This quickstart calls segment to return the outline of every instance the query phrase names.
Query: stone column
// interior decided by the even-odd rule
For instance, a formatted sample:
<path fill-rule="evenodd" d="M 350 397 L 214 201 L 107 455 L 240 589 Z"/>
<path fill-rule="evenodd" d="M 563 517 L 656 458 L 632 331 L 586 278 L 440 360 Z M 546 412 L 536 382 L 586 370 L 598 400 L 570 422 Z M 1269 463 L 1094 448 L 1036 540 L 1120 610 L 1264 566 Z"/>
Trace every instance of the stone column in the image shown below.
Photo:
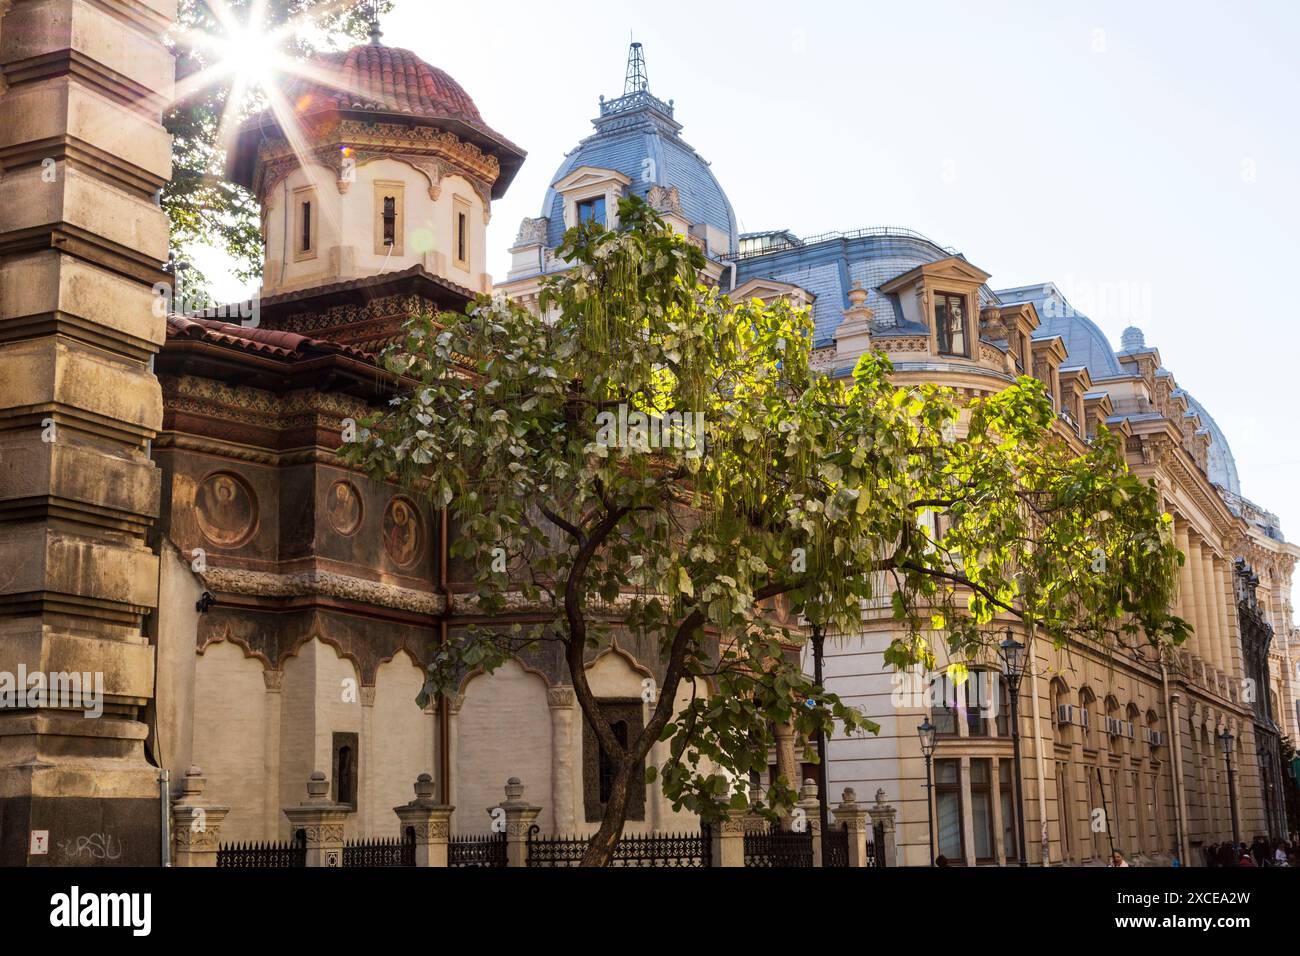
<path fill-rule="evenodd" d="M 401 836 L 405 838 L 408 828 L 414 832 L 416 866 L 447 868 L 448 864 L 448 846 L 450 835 L 450 821 L 454 806 L 437 804 L 434 795 L 434 785 L 432 776 L 426 773 L 419 775 L 414 786 L 416 796 L 409 804 L 393 808 L 399 818 Z"/>
<path fill-rule="evenodd" d="M 362 835 L 372 835 L 377 822 L 377 810 L 375 792 L 377 772 L 374 759 L 374 743 L 373 724 L 375 705 L 376 689 L 374 685 L 361 685 L 359 689 L 361 713 L 359 740 L 358 792 L 358 832 Z"/>
<path fill-rule="evenodd" d="M 576 778 L 575 765 L 581 754 L 580 737 L 575 737 L 575 730 L 581 717 L 573 688 L 568 685 L 548 688 L 548 701 L 552 725 L 552 800 L 555 830 L 557 834 L 577 833 L 576 798 L 574 783 Z"/>
<path fill-rule="evenodd" d="M 867 867 L 873 863 L 869 858 L 867 834 L 869 817 L 867 808 L 857 803 L 855 790 L 851 788 L 844 788 L 841 801 L 833 810 L 835 826 L 846 828 L 848 840 L 848 867 Z"/>
<path fill-rule="evenodd" d="M 746 809 L 723 808 L 723 820 L 711 826 L 711 858 L 713 867 L 744 868 L 744 837 L 746 830 L 746 817 L 750 812 Z"/>
<path fill-rule="evenodd" d="M 1237 684 L 1237 694 L 1234 699 L 1241 700 L 1241 680 L 1245 675 L 1235 590 L 1233 583 L 1231 564 L 1226 559 L 1216 563 L 1217 590 L 1223 609 L 1223 629 L 1226 643 L 1225 658 L 1230 680 Z M 1267 688 L 1261 689 L 1256 688 L 1258 692 L 1267 692 Z"/>
<path fill-rule="evenodd" d="M 804 812 L 806 829 L 812 834 L 813 860 L 814 867 L 823 867 L 823 851 L 821 835 L 820 804 L 818 797 L 819 790 L 817 784 L 810 778 L 804 780 L 799 792 L 800 798 L 796 803 L 796 807 Z"/>
<path fill-rule="evenodd" d="M 523 798 L 525 788 L 517 777 L 510 777 L 505 786 L 506 799 L 498 806 L 505 811 L 507 842 L 507 867 L 527 867 L 527 843 L 529 830 L 540 814 L 541 807 L 528 804 Z M 486 808 L 490 815 L 496 808 Z"/>
<path fill-rule="evenodd" d="M 1208 611 L 1208 595 L 1204 575 L 1204 566 L 1199 536 L 1193 532 L 1189 537 L 1190 552 L 1188 559 L 1191 569 L 1197 640 L 1196 645 L 1198 653 L 1209 669 L 1219 666 L 1215 658 L 1214 638 Z M 1214 685 L 1213 675 L 1207 675 L 1207 683 Z"/>
<path fill-rule="evenodd" d="M 1179 570 L 1179 582 L 1178 615 L 1183 618 L 1193 627 L 1194 633 L 1185 646 L 1186 650 L 1198 657 L 1204 657 L 1200 648 L 1202 637 L 1196 615 L 1195 594 L 1195 587 L 1192 577 L 1192 557 L 1187 522 L 1181 518 L 1175 518 L 1175 537 L 1176 545 L 1183 554 L 1185 559 Z"/>
<path fill-rule="evenodd" d="M 28 856 L 31 831 L 47 831 L 51 844 L 96 831 L 124 849 L 113 865 L 157 865 L 161 848 L 157 771 L 145 759 L 143 711 L 154 695 L 154 655 L 141 626 L 157 604 L 158 559 L 145 542 L 159 509 L 160 481 L 148 445 L 162 425 L 161 390 L 149 364 L 165 339 L 165 321 L 152 292 L 168 254 L 168 222 L 152 198 L 171 176 L 171 144 L 159 118 L 172 96 L 174 62 L 161 37 L 175 16 L 176 0 L 21 0 L 5 4 L 0 37 L 0 339 L 0 672 L 89 672 L 102 682 L 103 715 L 87 720 L 81 701 L 10 709 L 0 714 L 0 865 L 54 865 L 55 855 Z"/>
<path fill-rule="evenodd" d="M 885 802 L 885 792 L 882 787 L 876 791 L 876 802 L 867 809 L 874 829 L 877 824 L 882 824 L 883 828 L 885 844 L 881 854 L 887 866 L 898 866 L 896 835 L 896 821 L 897 809 Z"/>
<path fill-rule="evenodd" d="M 263 727 L 263 777 L 264 795 L 263 818 L 263 838 L 268 841 L 278 840 L 280 832 L 280 821 L 276 811 L 281 798 L 279 787 L 280 781 L 281 708 L 283 700 L 283 671 L 267 669 L 262 671 L 266 690 L 265 711 L 265 721 Z"/>
<path fill-rule="evenodd" d="M 306 867 L 339 868 L 343 867 L 344 825 L 348 811 L 347 807 L 332 802 L 329 798 L 329 783 L 323 771 L 314 771 L 311 776 L 308 785 L 308 799 L 297 806 L 283 808 L 284 814 L 288 817 L 292 831 L 304 830 L 306 837 Z"/>
<path fill-rule="evenodd" d="M 220 828 L 229 811 L 229 807 L 208 805 L 202 798 L 205 780 L 198 767 L 191 766 L 183 779 L 181 796 L 172 801 L 173 862 L 176 867 L 216 867 Z"/>

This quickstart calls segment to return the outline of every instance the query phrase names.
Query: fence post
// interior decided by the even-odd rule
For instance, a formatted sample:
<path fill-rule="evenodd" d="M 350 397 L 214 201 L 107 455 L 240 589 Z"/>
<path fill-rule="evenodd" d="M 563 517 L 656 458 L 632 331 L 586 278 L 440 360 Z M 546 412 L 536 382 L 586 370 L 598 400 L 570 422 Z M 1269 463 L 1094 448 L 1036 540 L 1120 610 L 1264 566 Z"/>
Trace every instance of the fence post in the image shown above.
<path fill-rule="evenodd" d="M 173 828 L 173 864 L 178 867 L 216 867 L 220 827 L 230 808 L 206 805 L 202 798 L 205 781 L 198 766 L 190 766 L 182 782 L 182 795 L 172 801 Z"/>
<path fill-rule="evenodd" d="M 839 805 L 833 809 L 835 826 L 844 826 L 847 832 L 848 841 L 848 857 L 847 866 L 852 867 L 866 867 L 872 865 L 868 855 L 867 828 L 868 812 L 866 807 L 857 803 L 855 789 L 845 788 Z"/>
<path fill-rule="evenodd" d="M 897 812 L 895 808 L 885 803 L 885 790 L 881 788 L 876 791 L 876 802 L 867 809 L 873 826 L 882 825 L 885 842 L 883 849 L 877 848 L 887 866 L 898 866 L 895 823 Z"/>
<path fill-rule="evenodd" d="M 506 799 L 499 806 L 505 813 L 507 848 L 507 867 L 526 867 L 528 851 L 528 832 L 540 814 L 542 807 L 529 804 L 523 800 L 524 786 L 517 777 L 510 777 L 505 786 Z M 489 807 L 486 811 L 492 816 L 497 807 Z"/>
<path fill-rule="evenodd" d="M 333 802 L 329 798 L 329 783 L 322 771 L 313 771 L 308 784 L 308 799 L 296 806 L 282 808 L 282 812 L 287 816 L 293 831 L 304 830 L 306 841 L 306 867 L 339 868 L 343 867 L 344 824 L 349 809 Z"/>
<path fill-rule="evenodd" d="M 818 796 L 818 785 L 809 777 L 800 789 L 800 798 L 795 805 L 804 811 L 805 824 L 812 837 L 813 867 L 823 867 L 823 851 L 821 835 L 820 804 Z"/>
<path fill-rule="evenodd" d="M 748 829 L 749 810 L 724 807 L 720 809 L 724 815 L 720 822 L 710 827 L 711 849 L 711 866 L 716 867 L 744 867 L 744 836 Z"/>
<path fill-rule="evenodd" d="M 415 798 L 406 805 L 395 807 L 394 811 L 399 818 L 403 840 L 409 830 L 414 833 L 415 847 L 415 866 L 447 868 L 451 813 L 455 807 L 437 803 L 433 797 L 434 785 L 432 776 L 427 773 L 421 773 L 414 784 Z"/>

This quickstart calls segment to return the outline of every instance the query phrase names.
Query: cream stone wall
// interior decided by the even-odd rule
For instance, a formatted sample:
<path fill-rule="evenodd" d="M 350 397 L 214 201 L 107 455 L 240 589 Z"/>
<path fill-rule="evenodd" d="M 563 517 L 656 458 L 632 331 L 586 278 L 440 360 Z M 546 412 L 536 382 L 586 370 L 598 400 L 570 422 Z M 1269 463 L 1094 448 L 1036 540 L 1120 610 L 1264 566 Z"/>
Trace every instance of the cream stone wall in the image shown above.
<path fill-rule="evenodd" d="M 484 833 L 491 821 L 487 810 L 504 800 L 503 786 L 510 777 L 518 777 L 527 789 L 524 797 L 544 807 L 536 823 L 547 833 L 554 827 L 555 814 L 548 788 L 553 775 L 552 726 L 545 679 L 510 660 L 492 673 L 472 677 L 462 690 L 463 702 L 455 719 L 455 769 L 453 773 L 453 829 L 459 833 Z"/>
<path fill-rule="evenodd" d="M 400 836 L 401 826 L 393 808 L 409 802 L 414 797 L 413 784 L 421 773 L 435 774 L 436 718 L 432 708 L 423 711 L 415 701 L 424 683 L 424 673 L 412 658 L 402 652 L 393 660 L 380 665 L 376 677 L 373 712 L 361 744 L 361 769 L 365 780 L 363 795 L 369 806 L 371 823 L 366 832 L 381 836 Z"/>
<path fill-rule="evenodd" d="M 400 160 L 386 158 L 358 165 L 355 179 L 340 193 L 335 172 L 315 163 L 297 168 L 271 191 L 262 214 L 266 241 L 265 294 L 273 294 L 365 276 L 402 271 L 415 265 L 477 292 L 491 288 L 486 268 L 486 219 L 483 199 L 465 178 L 455 174 L 444 175 L 434 190 L 427 174 Z M 376 236 L 376 183 L 402 184 L 401 233 L 391 255 L 375 251 L 383 235 Z M 297 190 L 314 189 L 315 255 L 306 258 L 296 252 L 299 231 L 297 204 L 304 198 Z M 457 263 L 455 253 L 455 215 L 458 201 L 468 210 L 469 258 L 467 267 Z"/>
<path fill-rule="evenodd" d="M 282 827 L 268 828 L 267 821 L 280 813 L 278 807 L 268 805 L 264 781 L 275 765 L 275 753 L 268 754 L 264 746 L 268 702 L 261 661 L 247 657 L 237 645 L 223 641 L 209 646 L 197 659 L 195 667 L 193 709 L 194 713 L 193 758 L 208 780 L 203 798 L 213 805 L 232 808 L 221 827 L 222 842 L 270 839 L 280 837 Z M 305 797 L 305 775 L 302 788 Z"/>

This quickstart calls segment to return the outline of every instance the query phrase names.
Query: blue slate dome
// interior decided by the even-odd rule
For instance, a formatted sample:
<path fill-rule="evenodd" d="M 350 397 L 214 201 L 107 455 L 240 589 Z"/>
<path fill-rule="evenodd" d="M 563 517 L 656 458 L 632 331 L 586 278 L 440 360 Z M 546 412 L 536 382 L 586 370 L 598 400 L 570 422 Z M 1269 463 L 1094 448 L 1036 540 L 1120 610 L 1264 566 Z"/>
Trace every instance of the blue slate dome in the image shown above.
<path fill-rule="evenodd" d="M 727 236 L 727 248 L 709 250 L 715 256 L 736 251 L 738 228 L 733 208 L 707 161 L 680 137 L 681 124 L 675 122 L 673 101 L 664 102 L 649 92 L 639 43 L 633 43 L 624 95 L 611 100 L 600 98 L 600 116 L 593 120 L 596 131 L 568 154 L 551 181 L 557 182 L 582 165 L 615 170 L 632 179 L 627 191 L 644 198 L 653 186 L 678 188 L 683 216 L 693 224 L 706 223 Z M 558 247 L 564 231 L 563 200 L 553 187 L 548 189 L 540 214 L 548 218 L 547 247 Z"/>

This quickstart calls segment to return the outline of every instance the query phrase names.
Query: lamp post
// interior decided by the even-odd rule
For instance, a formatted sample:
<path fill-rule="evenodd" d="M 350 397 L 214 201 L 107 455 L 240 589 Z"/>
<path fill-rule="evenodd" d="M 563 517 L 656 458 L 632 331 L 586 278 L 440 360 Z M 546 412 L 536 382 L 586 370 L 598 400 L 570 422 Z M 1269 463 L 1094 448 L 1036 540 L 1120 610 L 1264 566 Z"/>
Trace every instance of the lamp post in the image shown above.
<path fill-rule="evenodd" d="M 1018 715 L 1018 696 L 1020 683 L 1024 673 L 1027 658 L 1025 646 L 1015 640 L 1009 628 L 1005 639 L 1000 646 L 1004 677 L 1007 682 L 1010 705 L 1010 721 L 1013 750 L 1013 763 L 1015 782 L 1015 804 L 1019 866 L 1024 867 L 1028 865 L 1026 856 L 1020 738 Z"/>
<path fill-rule="evenodd" d="M 926 774 L 927 820 L 928 825 L 930 865 L 935 866 L 935 842 L 932 795 L 932 757 L 936 743 L 936 728 L 927 717 L 923 723 L 917 728 L 921 749 L 925 760 Z"/>
<path fill-rule="evenodd" d="M 826 860 L 826 841 L 829 828 L 827 746 L 825 730 L 819 726 L 816 736 L 819 763 L 818 768 L 818 786 L 820 831 L 822 843 L 822 859 Z M 812 640 L 814 663 L 814 682 L 819 688 L 823 687 L 823 671 L 824 631 L 821 624 L 814 622 L 812 626 Z"/>
<path fill-rule="evenodd" d="M 1240 843 L 1239 825 L 1235 789 L 1235 777 L 1232 762 L 1232 756 L 1235 739 L 1226 726 L 1218 738 L 1224 755 L 1227 769 L 1233 838 L 1234 846 Z"/>

